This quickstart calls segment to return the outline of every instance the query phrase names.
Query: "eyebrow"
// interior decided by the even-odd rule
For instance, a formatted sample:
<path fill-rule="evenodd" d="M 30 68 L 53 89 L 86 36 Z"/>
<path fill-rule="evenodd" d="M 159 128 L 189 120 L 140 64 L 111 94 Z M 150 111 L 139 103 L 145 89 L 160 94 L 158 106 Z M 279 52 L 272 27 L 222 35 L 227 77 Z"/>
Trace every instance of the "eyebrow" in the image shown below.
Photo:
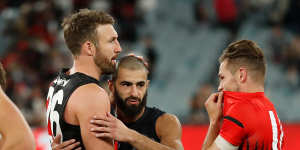
<path fill-rule="evenodd" d="M 138 84 L 145 83 L 145 81 L 140 81 L 138 82 L 136 83 Z"/>
<path fill-rule="evenodd" d="M 122 81 L 119 83 L 131 83 L 133 82 L 126 81 Z"/>
<path fill-rule="evenodd" d="M 134 84 L 131 82 L 127 81 L 124 81 L 120 82 L 120 84 Z M 141 83 L 145 84 L 145 81 L 140 81 L 135 84 L 143 84 Z"/>

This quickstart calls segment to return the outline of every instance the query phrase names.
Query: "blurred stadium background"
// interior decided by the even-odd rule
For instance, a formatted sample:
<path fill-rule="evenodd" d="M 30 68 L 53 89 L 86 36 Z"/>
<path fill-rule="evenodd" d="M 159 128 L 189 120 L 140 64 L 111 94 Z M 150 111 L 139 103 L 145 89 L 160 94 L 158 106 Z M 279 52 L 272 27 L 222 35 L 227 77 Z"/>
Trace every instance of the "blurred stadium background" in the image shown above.
<path fill-rule="evenodd" d="M 64 16 L 83 8 L 102 10 L 109 12 L 117 19 L 116 27 L 120 37 L 120 42 L 123 49 L 122 55 L 132 52 L 143 56 L 149 61 L 152 70 L 148 104 L 162 109 L 167 112 L 176 114 L 183 124 L 183 141 L 186 150 L 200 149 L 207 129 L 208 119 L 203 104 L 209 94 L 217 89 L 218 82 L 217 78 L 218 64 L 217 60 L 222 51 L 230 42 L 241 39 L 248 39 L 257 42 L 266 55 L 268 67 L 265 92 L 274 104 L 282 121 L 288 138 L 287 143 L 288 149 L 300 149 L 300 145 L 296 143 L 300 136 L 300 0 L 295 0 L 0 0 L 0 51 L 1 61 L 7 71 L 8 85 L 6 92 L 9 96 L 21 110 L 35 133 L 38 144 L 37 150 L 46 149 L 48 142 L 46 134 L 45 107 L 45 100 L 49 84 L 61 67 L 70 67 L 72 63 L 71 56 L 66 47 L 63 40 L 63 35 L 60 25 Z"/>

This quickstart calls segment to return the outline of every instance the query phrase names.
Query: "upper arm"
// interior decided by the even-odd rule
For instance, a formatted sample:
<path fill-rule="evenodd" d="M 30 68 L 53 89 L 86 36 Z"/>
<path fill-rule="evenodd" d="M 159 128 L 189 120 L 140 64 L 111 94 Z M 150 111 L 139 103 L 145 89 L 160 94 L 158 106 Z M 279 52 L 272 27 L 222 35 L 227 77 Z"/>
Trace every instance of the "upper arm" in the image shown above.
<path fill-rule="evenodd" d="M 244 118 L 248 118 L 243 115 L 245 114 L 243 110 L 244 109 L 242 105 L 235 105 L 237 106 L 233 106 L 229 111 L 224 114 L 224 117 L 221 129 L 219 134 L 227 141 L 233 145 L 239 146 L 246 135 L 246 125 L 244 120 L 242 119 Z"/>
<path fill-rule="evenodd" d="M 112 150 L 113 149 L 112 140 L 108 139 L 100 139 L 95 136 L 90 130 L 91 126 L 90 121 L 95 115 L 103 115 L 107 113 L 105 112 L 110 112 L 110 106 L 109 99 L 107 93 L 96 85 L 94 84 L 88 84 L 78 88 L 72 95 L 70 98 L 74 102 L 75 106 L 74 112 L 77 119 L 79 123 L 82 138 L 84 146 L 88 150 L 101 148 L 102 149 Z"/>
<path fill-rule="evenodd" d="M 238 150 L 239 147 L 237 146 L 232 145 L 232 144 L 225 140 L 222 136 L 218 135 L 214 142 L 213 143 L 209 148 L 206 149 L 209 150 Z"/>
<path fill-rule="evenodd" d="M 181 125 L 178 119 L 175 115 L 167 114 L 168 113 L 164 114 L 157 119 L 156 126 L 156 132 L 161 141 L 160 143 L 164 145 L 168 146 L 177 150 L 183 150 L 183 146 L 181 141 L 182 131 Z"/>
<path fill-rule="evenodd" d="M 232 145 L 232 144 L 225 140 L 222 136 L 218 135 L 211 148 L 209 149 L 212 150 L 236 150 L 240 147 L 236 146 Z"/>
<path fill-rule="evenodd" d="M 24 149 L 33 150 L 35 147 L 34 138 L 31 130 L 21 113 L 18 109 L 10 100 L 2 90 L 1 88 L 0 91 L 0 121 L 1 119 L 0 128 L 0 134 L 1 132 L 3 142 L 1 146 L 1 149 L 6 150 L 11 150 Z"/>

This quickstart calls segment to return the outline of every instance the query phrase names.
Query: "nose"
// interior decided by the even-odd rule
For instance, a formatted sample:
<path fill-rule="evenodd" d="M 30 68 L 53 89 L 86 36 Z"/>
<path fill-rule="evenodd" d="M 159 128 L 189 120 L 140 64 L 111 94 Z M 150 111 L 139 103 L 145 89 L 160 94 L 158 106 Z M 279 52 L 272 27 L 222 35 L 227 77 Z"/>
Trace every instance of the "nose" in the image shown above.
<path fill-rule="evenodd" d="M 122 49 L 118 40 L 116 40 L 116 45 L 114 51 L 115 53 L 119 53 L 123 50 Z"/>
<path fill-rule="evenodd" d="M 220 84 L 218 87 L 218 91 L 220 92 L 223 91 L 223 86 Z"/>
<path fill-rule="evenodd" d="M 130 92 L 131 96 L 138 97 L 138 91 L 136 86 L 134 84 L 131 89 L 131 94 Z"/>

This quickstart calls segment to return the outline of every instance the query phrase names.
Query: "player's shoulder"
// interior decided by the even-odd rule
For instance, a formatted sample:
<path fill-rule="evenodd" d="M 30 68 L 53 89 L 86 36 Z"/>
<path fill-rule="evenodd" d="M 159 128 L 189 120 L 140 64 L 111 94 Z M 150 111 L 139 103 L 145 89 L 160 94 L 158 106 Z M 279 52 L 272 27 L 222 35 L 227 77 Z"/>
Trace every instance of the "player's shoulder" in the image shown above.
<path fill-rule="evenodd" d="M 180 122 L 176 115 L 167 113 L 162 114 L 157 120 L 156 125 L 156 133 L 157 135 L 160 139 L 168 137 L 181 137 L 182 131 L 181 123 Z"/>
<path fill-rule="evenodd" d="M 162 115 L 158 117 L 157 122 L 162 122 L 169 123 L 173 122 L 171 123 L 180 123 L 178 117 L 176 115 L 168 113 L 166 113 L 162 114 Z"/>
<path fill-rule="evenodd" d="M 81 109 L 84 107 L 89 108 L 87 107 L 103 105 L 108 105 L 109 103 L 109 98 L 107 94 L 104 89 L 103 89 L 96 84 L 92 83 L 78 87 L 74 92 L 73 92 L 70 98 L 76 108 Z"/>
<path fill-rule="evenodd" d="M 173 114 L 167 113 L 162 114 L 160 117 L 157 118 L 156 125 L 159 130 L 161 126 L 164 130 L 165 129 L 169 126 L 177 126 L 181 128 L 181 124 L 177 116 Z"/>
<path fill-rule="evenodd" d="M 96 99 L 98 99 L 100 97 L 107 97 L 107 94 L 103 88 L 102 88 L 98 85 L 94 83 L 88 83 L 90 84 L 83 85 L 77 88 L 73 93 L 74 95 L 83 96 L 87 98 Z"/>
<path fill-rule="evenodd" d="M 224 110 L 223 114 L 224 118 L 232 120 L 236 120 L 242 123 L 246 123 L 247 121 L 251 116 L 252 115 L 256 113 L 251 110 L 254 110 L 250 107 L 253 107 L 248 105 L 250 104 L 244 103 L 235 103 L 230 106 L 225 110 Z"/>
<path fill-rule="evenodd" d="M 235 103 L 230 105 L 231 106 L 226 106 L 223 111 L 224 111 L 224 115 L 228 115 L 239 114 L 249 112 L 249 109 L 252 107 L 248 104 L 243 102 L 239 102 Z"/>

